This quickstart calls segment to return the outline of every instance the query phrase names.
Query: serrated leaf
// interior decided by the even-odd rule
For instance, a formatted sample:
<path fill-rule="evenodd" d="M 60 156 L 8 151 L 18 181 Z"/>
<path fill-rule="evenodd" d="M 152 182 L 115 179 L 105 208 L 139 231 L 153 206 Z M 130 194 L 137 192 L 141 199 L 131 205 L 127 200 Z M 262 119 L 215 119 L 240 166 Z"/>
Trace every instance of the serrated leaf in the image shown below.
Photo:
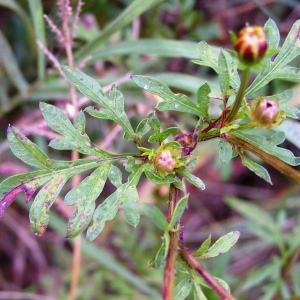
<path fill-rule="evenodd" d="M 198 257 L 204 254 L 209 248 L 211 244 L 211 235 L 209 235 L 209 237 L 204 241 L 203 242 L 199 248 L 193 255 L 194 257 Z"/>
<path fill-rule="evenodd" d="M 220 55 L 220 50 L 209 46 L 206 42 L 201 41 L 198 45 L 197 50 L 200 60 L 193 60 L 192 62 L 199 65 L 206 66 L 212 68 L 219 76 L 220 74 L 221 83 L 223 86 L 226 80 L 226 87 L 228 84 L 229 79 L 229 85 L 236 91 L 239 87 L 240 83 L 240 79 L 237 70 L 237 60 L 230 55 L 230 54 L 225 51 L 221 51 L 223 54 Z M 225 81 L 225 77 L 227 78 Z M 218 60 L 221 59 L 221 61 Z"/>
<path fill-rule="evenodd" d="M 293 25 L 278 54 L 274 59 L 270 59 L 268 64 L 247 89 L 246 92 L 247 95 L 250 95 L 264 86 L 272 80 L 277 79 L 277 71 L 281 75 L 281 70 L 291 61 L 300 54 L 300 44 L 299 33 L 300 19 L 293 24 Z"/>
<path fill-rule="evenodd" d="M 209 117 L 208 111 L 209 107 L 209 103 L 210 99 L 209 94 L 211 91 L 211 90 L 210 86 L 206 83 L 199 87 L 197 94 L 197 100 L 199 108 L 204 116 L 207 118 Z"/>
<path fill-rule="evenodd" d="M 16 157 L 17 157 L 25 163 L 35 167 L 45 169 L 49 169 L 53 168 L 52 162 L 42 150 L 35 144 L 28 139 L 28 138 L 15 128 L 9 125 L 7 132 L 7 136 L 10 148 Z"/>
<path fill-rule="evenodd" d="M 166 231 L 168 230 L 168 223 L 166 220 L 166 218 L 162 212 L 155 206 L 151 204 L 147 203 L 131 203 L 133 204 L 128 204 L 124 206 L 124 209 L 135 211 L 137 211 L 142 215 L 144 215 L 150 218 L 153 223 L 160 229 Z"/>
<path fill-rule="evenodd" d="M 232 156 L 233 148 L 232 150 L 232 145 L 225 140 L 223 139 L 221 139 L 219 143 L 219 157 L 222 163 L 227 163 L 231 160 Z"/>
<path fill-rule="evenodd" d="M 50 209 L 57 197 L 59 193 L 65 184 L 68 178 L 65 173 L 53 177 L 50 181 L 46 183 L 44 187 L 40 190 L 35 199 L 30 209 L 30 223 L 32 231 L 39 236 L 43 235 L 48 225 L 49 221 L 49 213 Z"/>
<path fill-rule="evenodd" d="M 300 164 L 300 157 L 295 157 L 293 153 L 290 150 L 278 147 L 269 141 L 264 137 L 245 133 L 245 132 L 240 131 L 236 131 L 234 134 L 238 137 L 254 145 L 269 154 L 274 156 L 278 158 L 284 162 L 290 165 L 295 166 Z"/>
<path fill-rule="evenodd" d="M 206 42 L 202 41 L 198 44 L 197 48 L 197 52 L 200 59 L 201 60 L 194 60 L 192 61 L 193 63 L 209 67 L 211 68 L 218 74 L 219 71 L 218 62 L 219 51 L 215 51 L 214 48 L 210 47 Z"/>
<path fill-rule="evenodd" d="M 50 104 L 40 102 L 40 108 L 44 118 L 50 128 L 64 136 L 63 138 L 58 138 L 51 141 L 49 145 L 53 148 L 59 150 L 74 150 L 84 154 L 99 156 L 103 158 L 111 156 L 108 153 L 101 149 L 94 147 L 86 133 L 81 131 L 81 129 L 76 128 L 73 125 L 66 115 L 58 108 Z M 79 122 L 81 122 L 81 128 L 83 127 L 83 117 L 79 116 L 77 120 L 77 126 Z M 81 121 L 79 121 L 80 117 Z"/>
<path fill-rule="evenodd" d="M 99 165 L 99 159 L 80 159 L 73 162 L 58 161 L 52 160 L 53 170 L 47 170 L 47 169 L 35 171 L 28 173 L 10 177 L 2 182 L 0 185 L 0 195 L 4 195 L 1 201 L 0 210 L 0 217 L 2 216 L 5 210 L 15 199 L 20 193 L 24 192 L 25 196 L 25 201 L 28 202 L 32 198 L 33 194 L 37 188 L 43 185 L 48 182 L 53 178 L 66 176 L 68 178 L 77 174 L 96 167 Z"/>
<path fill-rule="evenodd" d="M 169 228 L 173 228 L 180 219 L 186 208 L 187 203 L 188 199 L 188 194 L 180 199 L 176 205 L 174 210 L 172 216 L 171 220 L 169 224 Z"/>
<path fill-rule="evenodd" d="M 128 141 L 131 141 L 135 139 L 135 135 L 132 127 L 130 123 L 124 110 L 124 100 L 123 96 L 116 86 L 113 86 L 112 90 L 109 93 L 108 97 L 104 95 L 101 86 L 96 81 L 79 70 L 75 70 L 67 66 L 62 66 L 62 70 L 65 75 L 69 81 L 75 85 L 81 92 L 91 100 L 96 103 L 102 106 L 102 108 L 97 108 L 89 107 L 85 110 L 91 115 L 97 118 L 104 119 L 109 119 L 114 121 L 120 125 L 125 132 L 124 138 Z"/>
<path fill-rule="evenodd" d="M 94 240 L 101 232 L 104 228 L 106 222 L 113 219 L 116 215 L 120 206 L 130 197 L 130 193 L 134 192 L 135 188 L 139 181 L 140 177 L 144 171 L 145 167 L 145 164 L 139 164 L 141 165 L 136 165 L 136 167 L 129 177 L 127 183 L 121 184 L 120 174 L 119 173 L 119 169 L 113 166 L 110 170 L 108 175 L 113 184 L 117 187 L 117 190 L 104 200 L 103 203 L 98 206 L 93 214 L 92 223 L 87 231 L 87 239 L 90 241 Z"/>
<path fill-rule="evenodd" d="M 202 189 L 203 190 L 205 189 L 205 185 L 201 179 L 185 170 L 186 169 L 177 169 L 177 173 L 183 176 L 185 179 L 198 188 Z"/>
<path fill-rule="evenodd" d="M 67 230 L 67 237 L 71 238 L 76 236 L 82 232 L 88 225 L 91 221 L 92 215 L 95 209 L 95 201 L 98 197 L 102 191 L 105 183 L 107 179 L 107 174 L 110 168 L 111 162 L 105 162 L 99 167 L 90 175 L 84 179 L 73 189 L 67 193 L 64 200 L 67 205 L 71 205 L 76 203 L 76 209 L 69 220 Z"/>
<path fill-rule="evenodd" d="M 267 170 L 262 166 L 251 160 L 244 155 L 240 155 L 241 159 L 243 165 L 253 172 L 258 176 L 263 179 L 267 182 L 271 184 L 272 184 L 272 181 L 270 176 Z"/>
<path fill-rule="evenodd" d="M 190 278 L 185 278 L 177 284 L 174 290 L 174 299 L 177 300 L 184 300 L 189 295 L 191 291 L 192 285 Z"/>
<path fill-rule="evenodd" d="M 139 86 L 145 90 L 153 94 L 160 96 L 164 100 L 157 104 L 156 108 L 161 111 L 167 111 L 169 110 L 193 114 L 202 117 L 203 115 L 196 103 L 191 100 L 186 96 L 182 94 L 176 94 L 171 91 L 166 85 L 153 78 L 151 78 L 144 76 L 136 75 L 132 77 L 133 81 Z"/>
<path fill-rule="evenodd" d="M 237 241 L 240 235 L 240 231 L 233 231 L 223 236 L 216 241 L 204 254 L 198 258 L 205 259 L 218 256 L 223 253 L 227 252 Z"/>

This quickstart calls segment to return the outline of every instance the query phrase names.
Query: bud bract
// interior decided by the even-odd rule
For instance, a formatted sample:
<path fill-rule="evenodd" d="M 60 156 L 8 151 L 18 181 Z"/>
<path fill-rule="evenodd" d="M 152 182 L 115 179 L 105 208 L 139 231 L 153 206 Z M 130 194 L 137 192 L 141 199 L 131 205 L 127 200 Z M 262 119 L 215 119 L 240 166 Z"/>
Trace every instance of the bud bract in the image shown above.
<path fill-rule="evenodd" d="M 284 111 L 280 110 L 279 108 L 278 101 L 261 97 L 259 97 L 256 102 L 257 103 L 252 103 L 250 106 L 249 118 L 254 122 L 255 122 L 257 126 L 261 128 L 268 129 L 279 125 L 283 120 L 284 115 L 285 115 Z"/>
<path fill-rule="evenodd" d="M 240 31 L 237 37 L 235 44 L 235 48 L 241 61 L 247 64 L 252 64 L 256 63 L 263 58 L 268 46 L 267 41 L 267 37 L 266 32 L 263 27 L 257 26 L 247 26 Z"/>

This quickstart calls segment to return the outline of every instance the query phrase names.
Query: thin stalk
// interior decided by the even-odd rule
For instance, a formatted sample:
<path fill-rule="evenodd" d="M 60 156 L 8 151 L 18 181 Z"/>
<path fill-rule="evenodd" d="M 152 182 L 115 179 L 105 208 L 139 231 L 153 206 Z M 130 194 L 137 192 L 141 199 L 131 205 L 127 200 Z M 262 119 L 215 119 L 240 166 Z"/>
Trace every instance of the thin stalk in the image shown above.
<path fill-rule="evenodd" d="M 173 300 L 173 295 L 175 278 L 176 264 L 177 255 L 178 241 L 178 232 L 173 231 L 169 231 L 170 240 L 168 252 L 164 274 L 163 289 L 163 300 Z M 168 207 L 168 211 L 167 220 L 169 222 L 171 221 L 174 209 L 175 209 L 176 203 L 179 197 L 179 190 L 171 183 L 170 187 Z"/>
<path fill-rule="evenodd" d="M 72 262 L 71 281 L 69 291 L 68 300 L 76 300 L 76 292 L 78 285 L 79 277 L 80 273 L 81 255 L 81 236 L 79 235 L 74 239 L 73 250 Z M 69 0 L 64 0 L 61 5 L 62 15 L 62 26 L 64 37 L 64 44 L 67 57 L 68 64 L 72 69 L 74 66 L 73 51 L 72 47 L 73 41 L 72 35 L 69 26 L 69 15 L 67 10 L 70 4 Z M 78 103 L 75 85 L 69 84 L 69 88 L 72 106 L 73 106 L 72 117 L 74 123 L 75 119 L 78 112 Z M 78 185 L 81 179 L 80 175 L 75 175 L 77 176 L 72 177 L 71 185 L 73 189 Z M 79 159 L 79 153 L 73 150 L 71 153 L 71 160 L 74 161 Z"/>
<path fill-rule="evenodd" d="M 224 289 L 208 271 L 203 267 L 189 251 L 181 241 L 178 241 L 182 256 L 192 269 L 196 271 L 206 282 L 216 293 L 222 300 L 234 300 L 233 296 Z"/>
<path fill-rule="evenodd" d="M 226 119 L 226 123 L 229 123 L 233 121 L 237 114 L 241 106 L 245 93 L 250 72 L 250 68 L 248 68 L 244 70 L 242 74 L 242 79 L 241 84 L 232 109 Z"/>
<path fill-rule="evenodd" d="M 228 136 L 228 141 L 238 146 L 250 151 L 259 157 L 282 173 L 292 178 L 299 183 L 300 183 L 300 172 L 283 162 L 277 158 L 265 152 L 254 145 L 240 138 L 236 137 L 233 133 L 229 133 Z"/>

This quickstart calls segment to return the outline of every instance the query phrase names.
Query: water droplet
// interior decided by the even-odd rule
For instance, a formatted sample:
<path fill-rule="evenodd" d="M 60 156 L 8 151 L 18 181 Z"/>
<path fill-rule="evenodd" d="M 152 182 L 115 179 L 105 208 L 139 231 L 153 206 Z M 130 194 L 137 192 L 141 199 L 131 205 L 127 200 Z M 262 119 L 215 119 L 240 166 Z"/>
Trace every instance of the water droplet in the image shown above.
<path fill-rule="evenodd" d="M 175 108 L 178 108 L 179 106 L 180 105 L 176 103 L 175 106 Z"/>
<path fill-rule="evenodd" d="M 149 88 L 149 85 L 144 85 L 143 89 L 144 88 L 146 90 L 150 89 Z"/>

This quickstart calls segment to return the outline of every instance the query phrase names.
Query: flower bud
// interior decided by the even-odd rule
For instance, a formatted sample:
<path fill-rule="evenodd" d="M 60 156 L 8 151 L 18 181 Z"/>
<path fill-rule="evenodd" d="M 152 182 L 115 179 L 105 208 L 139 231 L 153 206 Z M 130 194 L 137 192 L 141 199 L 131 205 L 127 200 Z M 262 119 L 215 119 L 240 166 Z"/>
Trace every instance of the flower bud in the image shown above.
<path fill-rule="evenodd" d="M 165 149 L 161 151 L 155 156 L 154 161 L 153 160 L 155 166 L 158 170 L 168 172 L 168 173 L 173 171 L 176 166 L 177 161 L 175 156 L 174 155 L 171 150 L 167 149 Z"/>
<path fill-rule="evenodd" d="M 257 26 L 247 26 L 240 31 L 237 37 L 235 44 L 235 48 L 237 52 L 239 57 L 244 63 L 249 64 L 257 63 L 261 59 L 262 59 L 266 51 L 268 46 L 267 41 L 267 37 L 266 32 L 263 27 Z"/>
<path fill-rule="evenodd" d="M 251 120 L 255 122 L 257 126 L 261 128 L 268 129 L 278 125 L 282 122 L 284 114 L 284 111 L 280 111 L 278 103 L 276 100 L 268 99 L 261 97 L 259 97 L 256 102 L 256 104 L 252 104 L 250 107 L 250 111 L 249 116 Z"/>

